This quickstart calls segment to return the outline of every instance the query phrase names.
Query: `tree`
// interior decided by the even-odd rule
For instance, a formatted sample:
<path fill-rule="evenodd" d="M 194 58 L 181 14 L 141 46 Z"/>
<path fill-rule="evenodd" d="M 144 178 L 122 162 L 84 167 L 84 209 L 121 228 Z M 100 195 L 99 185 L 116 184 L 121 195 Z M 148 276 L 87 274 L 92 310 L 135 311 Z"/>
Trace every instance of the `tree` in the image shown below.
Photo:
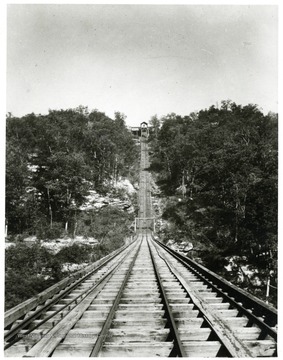
<path fill-rule="evenodd" d="M 156 143 L 153 147 L 152 169 L 158 170 L 158 180 L 163 191 L 168 195 L 180 197 L 179 190 L 182 186 L 186 189 L 181 204 L 177 201 L 178 211 L 170 210 L 171 216 L 169 220 L 178 225 L 179 233 L 191 233 L 190 241 L 209 243 L 220 253 L 241 254 L 249 257 L 251 262 L 257 262 L 256 253 L 271 251 L 274 255 L 277 244 L 277 118 L 276 114 L 263 115 L 256 105 L 250 104 L 246 106 L 237 105 L 230 100 L 222 101 L 220 109 L 212 106 L 195 114 L 182 117 L 173 113 L 163 117 L 161 126 Z"/>
<path fill-rule="evenodd" d="M 151 117 L 149 121 L 149 124 L 152 128 L 152 130 L 150 134 L 150 140 L 152 141 L 153 139 L 157 141 L 158 135 L 160 128 L 161 123 L 157 116 L 158 115 L 155 115 Z"/>
<path fill-rule="evenodd" d="M 37 232 L 36 227 L 42 235 L 47 227 L 54 229 L 54 234 L 49 231 L 51 237 L 57 233 L 57 225 L 61 223 L 62 228 L 68 229 L 71 223 L 70 231 L 74 230 L 76 219 L 76 212 L 85 200 L 90 188 L 103 192 L 111 181 L 116 181 L 119 177 L 127 174 L 137 158 L 137 150 L 131 135 L 125 124 L 125 115 L 116 111 L 114 121 L 97 110 L 89 111 L 87 107 L 80 106 L 76 109 L 58 110 L 49 110 L 48 115 L 41 115 L 29 114 L 21 118 L 7 117 L 7 152 L 6 213 L 9 229 L 12 233 Z"/>

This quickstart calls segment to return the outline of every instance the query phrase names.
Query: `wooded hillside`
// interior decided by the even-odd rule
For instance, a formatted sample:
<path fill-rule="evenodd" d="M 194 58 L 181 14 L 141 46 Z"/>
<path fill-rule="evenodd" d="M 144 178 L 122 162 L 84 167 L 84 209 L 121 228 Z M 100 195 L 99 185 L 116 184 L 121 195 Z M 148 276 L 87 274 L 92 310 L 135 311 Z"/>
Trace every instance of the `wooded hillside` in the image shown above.
<path fill-rule="evenodd" d="M 238 256 L 252 267 L 254 265 L 265 279 L 271 274 L 274 285 L 277 262 L 277 116 L 271 113 L 266 116 L 254 105 L 241 106 L 229 101 L 223 101 L 220 108 L 213 107 L 185 116 L 170 114 L 160 119 L 153 117 L 151 123 L 154 129 L 151 135 L 151 144 L 153 152 L 151 168 L 157 173 L 158 183 L 167 198 L 167 204 L 163 217 L 168 220 L 171 226 L 163 233 L 165 239 L 178 239 L 192 242 L 197 253 L 211 269 L 218 271 L 227 265 L 227 256 Z"/>
<path fill-rule="evenodd" d="M 107 182 L 114 181 L 120 176 L 124 176 L 130 173 L 132 165 L 138 158 L 138 151 L 125 124 L 125 116 L 119 112 L 115 113 L 115 120 L 96 110 L 90 111 L 82 106 L 78 108 L 58 111 L 50 110 L 48 115 L 36 115 L 32 113 L 21 118 L 17 118 L 10 115 L 6 120 L 6 220 L 8 224 L 9 234 L 36 234 L 39 238 L 56 236 L 66 227 L 72 234 L 75 226 L 76 211 L 83 203 L 91 188 L 101 193 L 107 193 Z"/>

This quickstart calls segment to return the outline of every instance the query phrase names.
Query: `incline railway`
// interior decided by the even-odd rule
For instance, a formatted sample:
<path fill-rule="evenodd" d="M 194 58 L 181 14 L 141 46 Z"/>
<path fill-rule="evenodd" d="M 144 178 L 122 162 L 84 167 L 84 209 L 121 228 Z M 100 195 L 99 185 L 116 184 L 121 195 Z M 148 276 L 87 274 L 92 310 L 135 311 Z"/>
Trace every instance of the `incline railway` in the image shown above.
<path fill-rule="evenodd" d="M 154 224 L 151 208 L 150 175 L 147 169 L 149 162 L 147 145 L 146 141 L 141 141 L 141 159 L 139 205 L 139 214 L 136 220 L 137 235 L 133 242 L 91 265 L 5 313 L 5 356 L 32 357 L 98 357 L 156 357 L 272 357 L 277 356 L 277 311 L 273 308 L 229 283 L 190 259 L 172 250 L 153 238 L 152 231 Z"/>

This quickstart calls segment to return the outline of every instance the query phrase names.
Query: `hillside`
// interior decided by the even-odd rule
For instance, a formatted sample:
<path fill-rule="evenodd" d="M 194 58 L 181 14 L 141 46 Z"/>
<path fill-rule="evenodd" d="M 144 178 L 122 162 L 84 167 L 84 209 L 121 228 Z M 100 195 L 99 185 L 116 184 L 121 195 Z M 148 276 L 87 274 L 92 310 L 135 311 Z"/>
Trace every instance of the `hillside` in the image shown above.
<path fill-rule="evenodd" d="M 220 108 L 212 107 L 186 116 L 170 114 L 161 118 L 153 117 L 151 121 L 153 128 L 150 139 L 151 151 L 151 169 L 161 192 L 162 203 L 161 207 L 163 225 L 158 232 L 164 242 L 183 244 L 179 247 L 188 250 L 190 255 L 203 262 L 205 266 L 257 294 L 265 299 L 267 284 L 272 284 L 269 288 L 272 301 L 276 302 L 277 274 L 277 142 L 277 114 L 264 115 L 255 105 L 240 106 L 230 101 L 223 101 Z"/>

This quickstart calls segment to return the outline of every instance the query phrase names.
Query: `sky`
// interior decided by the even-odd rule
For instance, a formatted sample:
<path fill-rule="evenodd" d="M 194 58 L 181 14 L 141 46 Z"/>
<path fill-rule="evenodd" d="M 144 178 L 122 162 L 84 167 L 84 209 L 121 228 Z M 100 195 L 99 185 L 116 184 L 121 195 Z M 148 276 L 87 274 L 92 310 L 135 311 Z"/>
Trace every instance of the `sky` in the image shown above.
<path fill-rule="evenodd" d="M 7 4 L 6 112 L 10 112 L 15 116 L 22 116 L 31 112 L 45 114 L 48 110 L 74 108 L 81 105 L 104 112 L 113 119 L 115 111 L 123 112 L 127 117 L 127 124 L 133 126 L 148 120 L 154 115 L 161 116 L 173 112 L 180 115 L 186 115 L 214 105 L 219 106 L 222 100 L 230 99 L 238 104 L 245 105 L 250 103 L 257 104 L 264 113 L 278 111 L 278 60 L 277 5 L 129 5 L 19 4 Z"/>

